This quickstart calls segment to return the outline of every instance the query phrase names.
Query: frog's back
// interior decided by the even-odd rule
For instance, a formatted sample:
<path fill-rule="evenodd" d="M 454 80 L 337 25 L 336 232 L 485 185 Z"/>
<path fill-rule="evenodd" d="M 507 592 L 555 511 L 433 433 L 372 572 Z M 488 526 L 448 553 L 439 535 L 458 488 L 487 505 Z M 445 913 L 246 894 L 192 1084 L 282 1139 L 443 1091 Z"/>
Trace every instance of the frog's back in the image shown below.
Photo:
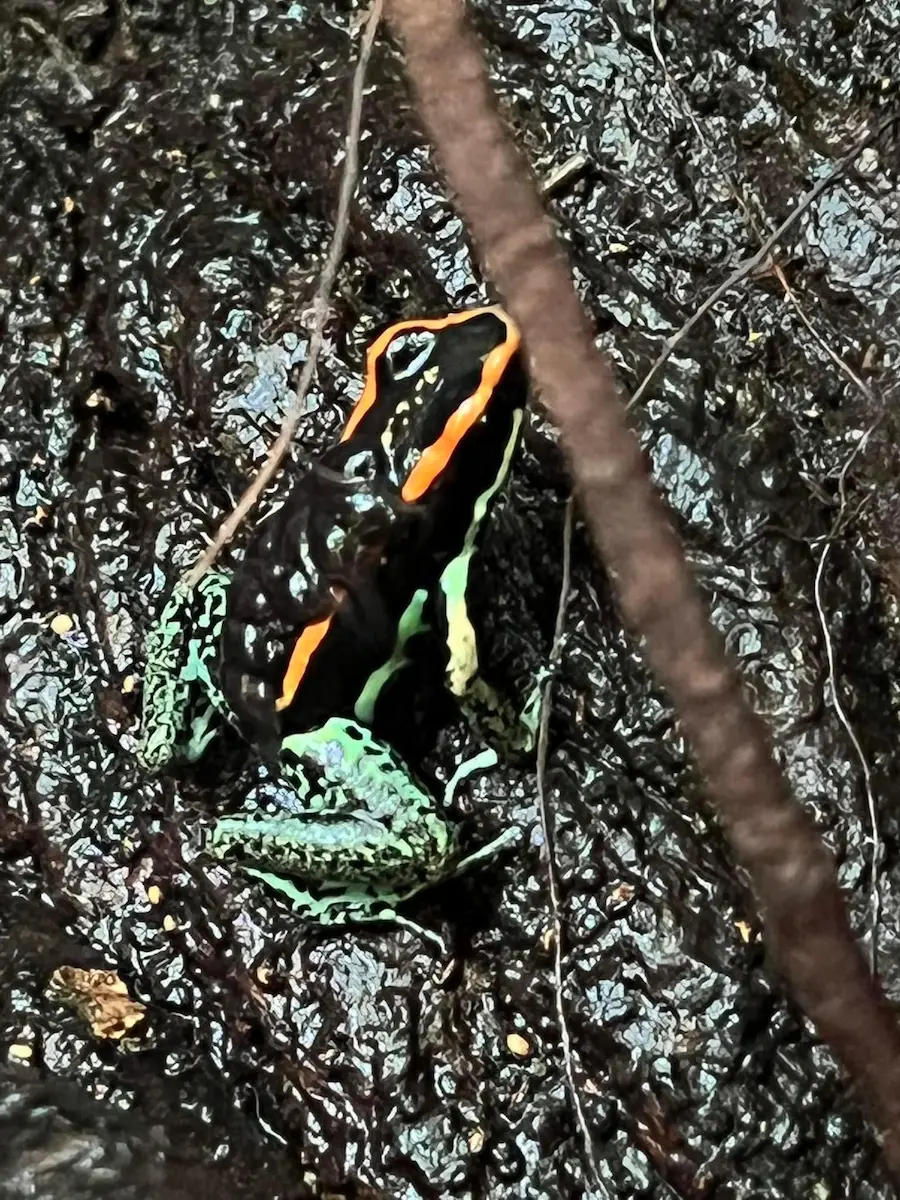
<path fill-rule="evenodd" d="M 283 506 L 258 526 L 231 584 L 220 647 L 219 680 L 224 697 L 247 739 L 266 755 L 275 755 L 284 732 L 310 728 L 330 715 L 347 712 L 369 673 L 390 653 L 394 629 L 376 587 L 377 571 L 398 516 L 390 498 L 364 478 L 348 477 L 347 468 L 359 469 L 347 447 L 334 447 L 294 486 Z"/>
<path fill-rule="evenodd" d="M 275 752 L 284 733 L 309 728 L 331 715 L 348 715 L 368 677 L 392 654 L 399 622 L 417 593 L 431 593 L 449 562 L 459 555 L 479 522 L 517 436 L 527 393 L 516 328 L 502 310 L 492 308 L 399 323 L 374 339 L 367 352 L 365 387 L 336 446 L 297 484 L 283 506 L 258 527 L 231 585 L 218 672 L 222 690 L 246 737 L 265 753 Z"/>

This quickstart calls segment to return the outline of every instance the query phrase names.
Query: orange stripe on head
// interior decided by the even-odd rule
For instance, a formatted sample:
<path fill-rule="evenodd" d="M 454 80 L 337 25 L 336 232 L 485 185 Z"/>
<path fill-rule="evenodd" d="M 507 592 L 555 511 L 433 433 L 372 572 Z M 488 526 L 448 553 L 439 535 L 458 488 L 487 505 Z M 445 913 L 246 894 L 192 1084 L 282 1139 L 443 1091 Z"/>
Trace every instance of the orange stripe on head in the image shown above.
<path fill-rule="evenodd" d="M 404 483 L 401 494 L 404 501 L 413 503 L 424 495 L 447 466 L 464 437 L 483 415 L 497 386 L 520 343 L 520 335 L 509 317 L 501 309 L 490 309 L 506 322 L 508 334 L 507 339 L 489 353 L 485 360 L 479 385 L 475 392 L 459 405 L 448 419 L 439 438 L 425 449 Z"/>
<path fill-rule="evenodd" d="M 280 712 L 291 704 L 308 668 L 311 657 L 324 638 L 333 619 L 333 614 L 307 626 L 295 643 L 282 684 L 282 696 L 276 701 L 275 709 Z"/>
<path fill-rule="evenodd" d="M 437 332 L 489 312 L 501 318 L 507 326 L 509 337 L 514 340 L 517 348 L 519 340 L 518 332 L 505 312 L 497 305 L 462 311 L 440 318 L 422 318 L 396 323 L 383 332 L 369 347 L 366 354 L 366 368 L 364 389 L 351 412 L 340 439 L 340 443 L 346 441 L 375 402 L 377 390 L 377 363 L 393 339 L 405 331 L 421 330 Z"/>

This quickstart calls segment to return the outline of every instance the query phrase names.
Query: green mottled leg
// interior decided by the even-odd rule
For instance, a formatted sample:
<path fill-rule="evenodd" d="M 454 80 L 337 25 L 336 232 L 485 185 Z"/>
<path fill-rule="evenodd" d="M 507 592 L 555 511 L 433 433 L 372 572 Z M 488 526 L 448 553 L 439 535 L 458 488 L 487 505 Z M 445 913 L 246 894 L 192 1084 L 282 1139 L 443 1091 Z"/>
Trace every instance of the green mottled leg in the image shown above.
<path fill-rule="evenodd" d="M 205 845 L 216 858 L 233 858 L 250 874 L 284 897 L 304 919 L 324 925 L 385 921 L 412 929 L 443 949 L 440 937 L 397 913 L 397 906 L 439 880 L 449 878 L 496 854 L 520 836 L 520 830 L 509 830 L 472 854 L 459 859 L 455 834 L 428 793 L 413 778 L 393 750 L 355 722 L 333 717 L 318 729 L 284 739 L 279 779 L 265 783 L 266 804 L 217 821 Z M 459 769 L 446 790 L 451 797 L 459 779 L 493 760 L 488 750 Z"/>
<path fill-rule="evenodd" d="M 142 721 L 141 740 L 136 753 L 138 760 L 149 769 L 160 769 L 176 756 L 190 701 L 190 683 L 183 677 L 182 668 L 186 658 L 190 627 L 187 615 L 190 597 L 179 584 L 174 590 L 157 621 L 148 632 L 145 642 L 145 668 L 142 692 Z"/>
<path fill-rule="evenodd" d="M 311 921 L 333 921 L 333 913 L 383 911 L 389 916 L 392 906 L 452 871 L 456 856 L 456 834 L 438 810 L 433 798 L 411 775 L 396 753 L 367 729 L 352 721 L 333 717 L 319 728 L 283 740 L 279 776 L 259 789 L 265 801 L 248 811 L 219 819 L 208 838 L 207 848 L 219 858 L 233 858 L 296 902 Z M 305 881 L 303 891 L 283 879 L 284 875 Z"/>
<path fill-rule="evenodd" d="M 230 578 L 223 572 L 210 572 L 192 590 L 176 585 L 159 618 L 147 635 L 145 646 L 146 665 L 143 685 L 141 742 L 136 752 L 137 759 L 150 770 L 160 769 L 175 757 L 182 757 L 192 761 L 199 757 L 216 731 L 213 726 L 215 715 L 226 715 L 226 706 L 212 676 L 210 668 L 217 652 Z M 198 696 L 203 697 L 201 711 L 192 721 L 187 715 Z M 185 741 L 185 730 L 190 727 L 190 734 Z"/>
<path fill-rule="evenodd" d="M 319 895 L 299 886 L 288 878 L 252 868 L 244 868 L 247 874 L 256 878 L 288 900 L 293 910 L 305 920 L 329 927 L 335 927 L 359 923 L 386 923 L 408 929 L 437 947 L 443 953 L 446 949 L 443 939 L 436 933 L 398 913 L 395 906 L 410 897 L 385 888 L 344 887 L 329 894 L 323 889 Z"/>

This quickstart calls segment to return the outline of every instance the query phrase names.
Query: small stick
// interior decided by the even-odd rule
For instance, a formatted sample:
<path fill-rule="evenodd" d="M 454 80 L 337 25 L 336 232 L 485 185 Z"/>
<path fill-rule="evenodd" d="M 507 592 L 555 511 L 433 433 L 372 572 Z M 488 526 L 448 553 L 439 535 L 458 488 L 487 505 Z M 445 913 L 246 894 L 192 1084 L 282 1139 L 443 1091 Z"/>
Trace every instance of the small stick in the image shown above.
<path fill-rule="evenodd" d="M 555 855 L 553 817 L 546 793 L 545 781 L 549 744 L 549 727 L 554 674 L 561 658 L 566 612 L 571 586 L 571 549 L 573 529 L 574 496 L 570 495 L 566 505 L 563 538 L 562 577 L 549 665 L 550 671 L 542 691 L 536 763 L 537 801 L 546 855 L 546 870 L 552 918 L 553 946 L 554 997 L 566 1078 L 577 1125 L 582 1138 L 586 1160 L 595 1187 L 600 1187 L 600 1175 L 593 1147 L 593 1140 L 576 1080 L 572 1049 L 572 1041 L 564 997 L 563 960 L 563 940 L 565 931 L 563 926 L 561 892 Z"/>

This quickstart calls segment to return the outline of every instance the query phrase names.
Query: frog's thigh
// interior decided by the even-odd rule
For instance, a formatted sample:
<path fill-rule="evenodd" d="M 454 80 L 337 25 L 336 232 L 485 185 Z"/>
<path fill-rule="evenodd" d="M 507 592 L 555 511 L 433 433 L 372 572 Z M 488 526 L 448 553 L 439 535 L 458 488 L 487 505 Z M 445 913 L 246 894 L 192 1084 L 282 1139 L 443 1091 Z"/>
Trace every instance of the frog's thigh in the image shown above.
<path fill-rule="evenodd" d="M 364 886 L 391 876 L 406 896 L 435 876 L 452 857 L 455 844 L 453 831 L 438 811 L 432 796 L 413 778 L 399 756 L 368 729 L 344 718 L 331 718 L 320 728 L 288 737 L 282 743 L 279 786 L 295 799 L 276 812 L 267 807 L 222 818 L 214 826 L 209 848 L 219 857 L 231 856 L 274 870 L 326 882 L 331 878 L 348 878 L 350 861 L 355 875 Z"/>
<path fill-rule="evenodd" d="M 281 743 L 280 774 L 283 779 L 304 795 L 317 791 L 321 794 L 314 800 L 306 800 L 310 811 L 328 810 L 355 813 L 365 811 L 374 816 L 385 817 L 404 809 L 433 809 L 431 800 L 414 781 L 404 763 L 388 744 L 377 738 L 367 726 L 346 718 L 330 718 L 319 727 L 286 737 Z"/>

